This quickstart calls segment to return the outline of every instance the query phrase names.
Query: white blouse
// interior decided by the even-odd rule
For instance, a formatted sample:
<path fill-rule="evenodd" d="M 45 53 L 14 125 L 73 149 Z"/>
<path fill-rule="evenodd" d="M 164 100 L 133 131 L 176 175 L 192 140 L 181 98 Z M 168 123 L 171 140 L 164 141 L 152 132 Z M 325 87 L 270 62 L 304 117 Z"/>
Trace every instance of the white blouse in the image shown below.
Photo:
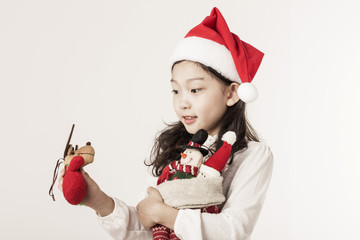
<path fill-rule="evenodd" d="M 234 158 L 231 164 L 226 166 L 223 172 L 223 189 L 226 199 L 219 214 L 201 213 L 199 209 L 183 209 L 179 210 L 174 227 L 175 234 L 181 239 L 190 240 L 199 240 L 203 239 L 210 240 L 228 239 L 249 240 L 262 206 L 271 177 L 273 165 L 273 156 L 269 147 L 265 143 L 250 141 L 246 150 L 239 151 L 234 154 Z M 139 220 L 136 209 L 132 206 L 128 206 L 121 200 L 114 198 L 115 204 L 114 210 L 110 215 L 103 217 L 98 216 L 98 220 L 103 228 L 107 232 L 115 239 L 133 240 L 134 239 L 152 239 L 152 233 L 151 229 L 144 229 Z M 216 140 L 216 137 L 209 136 L 204 145 L 208 147 Z"/>

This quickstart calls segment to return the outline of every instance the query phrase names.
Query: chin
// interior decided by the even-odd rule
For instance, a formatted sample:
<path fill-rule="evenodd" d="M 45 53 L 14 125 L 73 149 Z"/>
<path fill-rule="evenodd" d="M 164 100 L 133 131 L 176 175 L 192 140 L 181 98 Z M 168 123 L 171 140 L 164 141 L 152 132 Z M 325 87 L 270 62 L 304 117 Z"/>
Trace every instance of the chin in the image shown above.
<path fill-rule="evenodd" d="M 188 133 L 193 134 L 195 134 L 197 131 L 201 129 L 201 128 L 190 126 L 188 126 L 184 124 L 185 128 L 186 129 Z"/>
<path fill-rule="evenodd" d="M 195 134 L 197 131 L 193 130 L 191 130 L 187 129 L 187 132 L 191 134 Z"/>

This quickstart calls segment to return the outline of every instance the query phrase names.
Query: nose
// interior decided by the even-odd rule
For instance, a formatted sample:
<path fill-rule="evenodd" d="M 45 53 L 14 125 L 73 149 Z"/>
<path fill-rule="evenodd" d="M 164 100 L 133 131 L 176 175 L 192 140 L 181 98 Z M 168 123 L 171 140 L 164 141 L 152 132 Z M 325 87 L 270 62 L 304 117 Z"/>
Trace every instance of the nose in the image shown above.
<path fill-rule="evenodd" d="M 191 106 L 190 102 L 187 96 L 185 95 L 187 94 L 184 94 L 181 99 L 180 102 L 180 108 L 183 109 L 189 109 Z"/>
<path fill-rule="evenodd" d="M 187 154 L 181 153 L 181 156 L 184 160 L 186 158 Z"/>

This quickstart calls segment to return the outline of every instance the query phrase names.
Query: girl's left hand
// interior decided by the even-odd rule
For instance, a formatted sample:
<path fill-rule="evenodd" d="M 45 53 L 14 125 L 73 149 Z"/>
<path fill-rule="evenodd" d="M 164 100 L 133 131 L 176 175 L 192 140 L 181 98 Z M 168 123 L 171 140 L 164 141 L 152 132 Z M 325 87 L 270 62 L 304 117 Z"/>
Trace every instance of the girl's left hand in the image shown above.
<path fill-rule="evenodd" d="M 136 207 L 137 211 L 138 211 L 139 219 L 142 224 L 146 229 L 150 228 L 158 223 L 159 223 L 159 216 L 162 210 L 164 204 L 163 199 L 161 195 L 158 190 L 150 186 L 147 190 L 148 196 L 140 202 L 138 204 Z"/>

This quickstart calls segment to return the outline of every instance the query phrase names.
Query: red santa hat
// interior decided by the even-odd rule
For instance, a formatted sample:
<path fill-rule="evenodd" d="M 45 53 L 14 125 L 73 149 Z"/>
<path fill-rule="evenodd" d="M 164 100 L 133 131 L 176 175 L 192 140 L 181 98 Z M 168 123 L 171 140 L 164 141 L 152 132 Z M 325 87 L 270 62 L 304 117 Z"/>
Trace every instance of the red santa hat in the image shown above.
<path fill-rule="evenodd" d="M 260 51 L 249 44 L 243 41 L 235 34 L 230 31 L 224 18 L 218 9 L 214 7 L 209 15 L 198 25 L 189 31 L 185 37 L 178 45 L 175 49 L 170 59 L 171 66 L 177 61 L 188 60 L 198 62 L 212 68 L 230 80 L 239 83 L 238 94 L 241 100 L 245 102 L 249 102 L 254 101 L 257 97 L 257 89 L 250 83 L 255 75 L 262 60 L 264 54 Z"/>

